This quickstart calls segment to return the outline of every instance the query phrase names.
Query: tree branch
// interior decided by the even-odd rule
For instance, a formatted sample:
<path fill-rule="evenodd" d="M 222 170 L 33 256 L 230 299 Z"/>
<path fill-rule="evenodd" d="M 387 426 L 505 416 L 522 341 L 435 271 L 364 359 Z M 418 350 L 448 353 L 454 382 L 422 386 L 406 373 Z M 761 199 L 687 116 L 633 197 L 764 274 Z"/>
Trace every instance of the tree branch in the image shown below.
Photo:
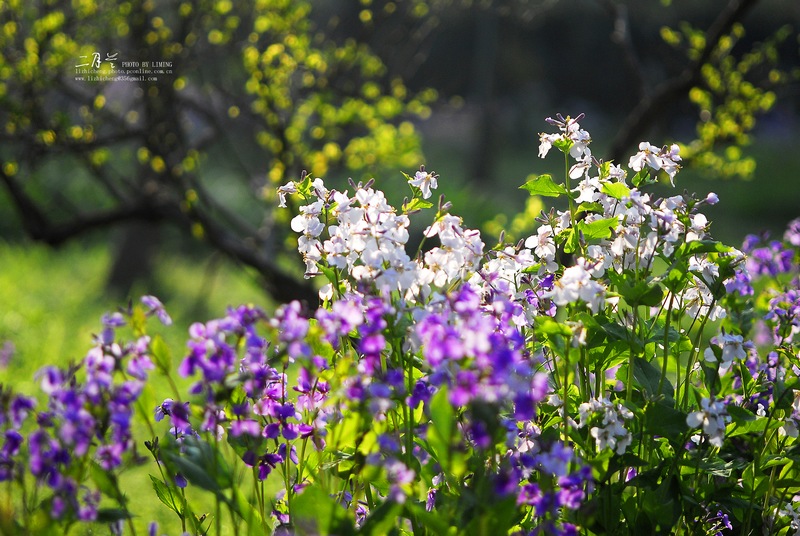
<path fill-rule="evenodd" d="M 701 68 L 710 58 L 721 38 L 729 32 L 734 24 L 747 14 L 760 0 L 731 0 L 708 29 L 704 47 L 698 57 L 690 61 L 681 73 L 657 86 L 651 94 L 645 96 L 627 117 L 612 144 L 610 153 L 611 159 L 618 162 L 656 120 L 667 111 L 668 107 L 691 89 L 700 79 Z"/>

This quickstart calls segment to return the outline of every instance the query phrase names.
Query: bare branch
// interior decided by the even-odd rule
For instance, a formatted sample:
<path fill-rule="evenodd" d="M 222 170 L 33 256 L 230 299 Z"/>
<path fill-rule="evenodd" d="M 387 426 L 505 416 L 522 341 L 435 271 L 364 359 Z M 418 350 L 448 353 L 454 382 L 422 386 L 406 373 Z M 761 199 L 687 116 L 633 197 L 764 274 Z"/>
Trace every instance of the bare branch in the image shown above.
<path fill-rule="evenodd" d="M 649 94 L 650 88 L 630 34 L 630 23 L 627 7 L 623 4 L 618 3 L 613 0 L 600 0 L 600 2 L 614 19 L 614 29 L 611 35 L 611 40 L 622 49 L 624 59 L 634 77 L 640 97 L 644 97 Z"/>
<path fill-rule="evenodd" d="M 711 57 L 721 38 L 729 32 L 734 24 L 741 20 L 760 0 L 731 0 L 708 29 L 704 47 L 698 57 L 692 60 L 680 74 L 659 84 L 650 95 L 646 95 L 627 117 L 613 143 L 610 153 L 613 160 L 619 161 L 628 149 L 634 145 L 650 126 L 676 102 L 692 88 L 700 79 L 701 68 Z"/>

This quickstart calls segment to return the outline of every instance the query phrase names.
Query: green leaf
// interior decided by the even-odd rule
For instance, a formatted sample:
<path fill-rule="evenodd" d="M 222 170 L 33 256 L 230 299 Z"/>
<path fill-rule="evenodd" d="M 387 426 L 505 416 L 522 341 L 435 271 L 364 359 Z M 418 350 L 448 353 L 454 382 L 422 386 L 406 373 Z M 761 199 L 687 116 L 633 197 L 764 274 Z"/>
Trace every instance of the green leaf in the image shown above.
<path fill-rule="evenodd" d="M 325 264 L 318 262 L 317 267 L 331 284 L 336 287 L 338 278 L 335 269 L 330 267 Z"/>
<path fill-rule="evenodd" d="M 779 378 L 774 383 L 774 390 L 773 397 L 775 401 L 775 408 L 788 410 L 791 409 L 794 398 L 794 390 L 800 389 L 800 381 L 795 381 L 788 384 Z"/>
<path fill-rule="evenodd" d="M 181 513 L 171 494 L 170 489 L 159 479 L 149 474 L 150 478 L 157 496 L 160 501 L 171 510 L 181 516 Z"/>
<path fill-rule="evenodd" d="M 633 363 L 634 369 L 634 378 L 639 385 L 643 388 L 645 392 L 652 396 L 658 395 L 659 384 L 661 381 L 661 371 L 646 360 L 640 357 L 634 357 Z M 661 393 L 669 400 L 674 399 L 674 388 L 667 378 L 664 378 L 662 386 Z"/>
<path fill-rule="evenodd" d="M 587 224 L 585 221 L 579 221 L 577 225 L 578 230 L 583 234 L 584 239 L 591 240 L 605 239 L 611 237 L 612 233 L 619 223 L 618 219 L 614 217 L 597 220 Z"/>
<path fill-rule="evenodd" d="M 616 199 L 620 200 L 626 197 L 630 197 L 630 190 L 624 183 L 618 182 L 605 182 L 602 187 L 602 192 Z"/>
<path fill-rule="evenodd" d="M 268 440 L 263 436 L 254 437 L 248 434 L 244 434 L 237 437 L 232 434 L 226 434 L 228 444 L 232 447 L 235 453 L 241 457 L 247 452 L 263 452 L 266 441 Z"/>
<path fill-rule="evenodd" d="M 367 534 L 377 536 L 382 536 L 390 533 L 396 524 L 399 516 L 403 509 L 402 505 L 392 501 L 386 501 L 371 512 L 359 530 L 359 534 Z"/>
<path fill-rule="evenodd" d="M 624 326 L 616 322 L 611 321 L 607 321 L 600 324 L 602 328 L 608 335 L 610 340 L 615 341 L 624 341 L 626 342 L 630 340 L 633 334 Z"/>
<path fill-rule="evenodd" d="M 96 523 L 109 524 L 114 523 L 114 522 L 131 518 L 131 514 L 125 510 L 116 508 L 100 508 L 97 512 Z"/>
<path fill-rule="evenodd" d="M 668 273 L 664 283 L 668 290 L 669 290 L 676 294 L 680 292 L 684 288 L 691 278 L 692 276 L 688 269 L 688 264 L 685 262 L 678 262 L 674 266 Z"/>
<path fill-rule="evenodd" d="M 431 424 L 426 436 L 432 454 L 438 461 L 448 479 L 458 479 L 465 473 L 467 468 L 463 453 L 453 446 L 457 429 L 456 424 L 457 414 L 449 399 L 449 393 L 447 387 L 443 387 L 431 398 L 430 407 Z"/>
<path fill-rule="evenodd" d="M 258 533 L 258 527 L 261 527 L 264 521 L 262 513 L 254 506 L 255 499 L 249 501 L 241 491 L 240 487 L 235 486 L 232 488 L 233 494 L 233 499 L 232 504 L 236 512 L 250 529 L 250 533 Z"/>
<path fill-rule="evenodd" d="M 709 253 L 713 252 L 722 253 L 727 253 L 733 250 L 733 248 L 725 245 L 718 241 L 708 240 L 698 240 L 696 241 L 688 242 L 679 248 L 680 256 L 691 255 L 698 253 Z"/>
<path fill-rule="evenodd" d="M 673 443 L 680 441 L 681 437 L 689 428 L 686 422 L 687 415 L 684 413 L 668 405 L 658 402 L 648 405 L 645 411 L 645 416 L 647 425 L 647 429 L 650 434 L 666 437 Z"/>
<path fill-rule="evenodd" d="M 436 511 L 429 512 L 424 509 L 420 505 L 407 502 L 405 506 L 408 516 L 414 518 L 428 530 L 428 534 L 442 535 L 449 534 L 456 534 L 455 528 L 451 522 Z"/>
<path fill-rule="evenodd" d="M 618 274 L 611 272 L 608 275 L 614 285 L 615 290 L 624 298 L 627 303 L 633 307 L 640 305 L 651 306 L 657 306 L 661 304 L 664 296 L 664 291 L 660 284 L 645 280 L 631 284 L 629 274 Z"/>
<path fill-rule="evenodd" d="M 729 405 L 726 409 L 731 418 L 732 422 L 726 427 L 725 437 L 734 437 L 747 434 L 761 434 L 765 431 L 767 424 L 771 420 L 765 417 L 758 417 L 747 410 L 741 407 Z M 772 420 L 772 424 L 771 429 L 781 424 L 780 420 Z"/>
<path fill-rule="evenodd" d="M 568 193 L 563 185 L 555 183 L 549 174 L 544 174 L 540 175 L 530 175 L 524 185 L 519 188 L 524 189 L 530 192 L 531 195 L 536 195 L 550 197 L 558 197 Z"/>
<path fill-rule="evenodd" d="M 534 322 L 534 329 L 536 334 L 542 336 L 560 335 L 566 337 L 572 337 L 572 330 L 566 325 L 557 321 L 550 317 L 546 316 L 538 316 Z"/>
<path fill-rule="evenodd" d="M 403 212 L 404 214 L 408 214 L 415 211 L 430 208 L 434 206 L 433 203 L 424 200 L 419 197 L 414 197 L 409 201 L 402 206 Z"/>
<path fill-rule="evenodd" d="M 171 351 L 169 347 L 161 336 L 157 334 L 153 338 L 150 347 L 152 355 L 153 356 L 155 365 L 163 372 L 171 372 L 173 361 Z"/>
<path fill-rule="evenodd" d="M 579 246 L 579 237 L 574 228 L 570 227 L 571 228 L 566 229 L 559 234 L 557 238 L 563 241 L 563 245 L 564 253 L 570 254 L 575 252 Z"/>
<path fill-rule="evenodd" d="M 595 202 L 582 202 L 576 207 L 575 216 L 576 220 L 583 214 L 603 214 L 603 207 L 601 203 Z"/>
<path fill-rule="evenodd" d="M 742 407 L 731 404 L 729 404 L 726 409 L 728 414 L 731 418 L 732 422 L 738 424 L 743 424 L 754 421 L 758 418 L 753 413 L 746 409 Z"/>
<path fill-rule="evenodd" d="M 118 489 L 115 481 L 116 477 L 113 472 L 108 471 L 104 469 L 96 462 L 92 462 L 90 468 L 90 474 L 92 479 L 100 491 L 107 496 L 114 499 L 125 499 L 118 496 Z"/>
<path fill-rule="evenodd" d="M 646 168 L 637 173 L 631 178 L 631 182 L 633 186 L 639 188 L 642 186 L 655 183 L 656 181 L 650 175 Z"/>
<path fill-rule="evenodd" d="M 187 437 L 182 444 L 183 453 L 182 455 L 176 445 L 170 445 L 171 448 L 163 450 L 164 459 L 170 469 L 176 473 L 180 473 L 192 484 L 211 492 L 220 498 L 227 501 L 222 492 L 233 486 L 233 477 L 229 466 L 220 453 L 207 443 L 194 437 Z"/>
<path fill-rule="evenodd" d="M 569 153 L 574 144 L 574 143 L 570 138 L 564 137 L 559 137 L 553 141 L 553 146 L 565 154 Z"/>
<path fill-rule="evenodd" d="M 303 490 L 292 502 L 292 513 L 296 534 L 301 535 L 305 534 L 312 535 L 334 534 L 343 536 L 355 534 L 355 529 L 345 509 L 332 498 L 327 492 L 316 485 L 312 485 Z"/>

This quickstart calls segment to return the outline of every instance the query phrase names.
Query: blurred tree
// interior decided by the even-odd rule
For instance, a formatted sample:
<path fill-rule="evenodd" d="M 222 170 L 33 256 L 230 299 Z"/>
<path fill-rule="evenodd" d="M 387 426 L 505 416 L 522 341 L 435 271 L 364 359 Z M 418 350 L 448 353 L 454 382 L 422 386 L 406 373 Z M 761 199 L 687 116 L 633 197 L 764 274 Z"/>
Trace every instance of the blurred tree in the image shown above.
<path fill-rule="evenodd" d="M 561 106 L 579 101 L 599 108 L 619 121 L 609 155 L 619 162 L 636 144 L 657 129 L 668 130 L 679 120 L 695 120 L 698 134 L 684 146 L 685 163 L 722 176 L 749 176 L 755 164 L 740 148 L 746 144 L 759 116 L 771 110 L 777 100 L 776 88 L 797 77 L 796 49 L 790 59 L 779 58 L 779 51 L 788 52 L 793 45 L 789 37 L 798 35 L 786 23 L 800 20 L 797 3 L 789 0 L 715 0 L 701 3 L 661 1 L 605 0 L 418 0 L 401 3 L 390 0 L 363 0 L 346 4 L 367 26 L 361 37 L 379 54 L 388 38 L 394 51 L 387 59 L 388 69 L 402 73 L 409 86 L 422 81 L 439 89 L 442 95 L 460 94 L 479 113 L 470 154 L 476 161 L 469 167 L 475 179 L 491 178 L 492 159 L 501 143 L 502 101 L 514 101 L 513 117 L 523 116 L 524 93 L 534 88 L 546 88 L 537 95 Z M 401 34 L 416 36 L 403 44 L 390 37 Z M 752 27 L 755 38 L 746 35 L 745 26 Z"/>
<path fill-rule="evenodd" d="M 697 137 L 684 148 L 688 163 L 698 163 L 722 175 L 746 174 L 753 166 L 740 149 L 758 116 L 777 101 L 770 88 L 789 76 L 778 68 L 777 50 L 791 32 L 767 16 L 770 37 L 756 44 L 744 40 L 744 20 L 762 0 L 718 0 L 704 4 L 613 0 L 408 0 L 313 1 L 309 0 L 128 0 L 5 0 L 0 9 L 0 178 L 28 236 L 55 245 L 95 229 L 129 223 L 110 280 L 125 290 L 131 283 L 130 267 L 147 268 L 161 223 L 169 223 L 260 272 L 269 291 L 281 302 L 301 295 L 313 301 L 314 293 L 278 266 L 285 239 L 275 222 L 289 215 L 272 211 L 275 186 L 308 170 L 314 175 L 361 174 L 415 167 L 420 164 L 419 141 L 410 118 L 427 116 L 436 92 L 422 89 L 430 84 L 446 96 L 462 95 L 478 109 L 475 133 L 458 132 L 457 136 L 473 138 L 471 170 L 477 179 L 492 180 L 493 160 L 501 146 L 502 100 L 512 100 L 514 121 L 525 116 L 519 97 L 546 83 L 554 95 L 544 107 L 564 106 L 595 93 L 606 98 L 596 101 L 605 111 L 630 110 L 609 153 L 618 161 L 653 129 L 696 107 Z M 163 73 L 130 75 L 136 80 L 110 80 L 136 62 L 162 62 Z M 661 25 L 660 38 L 673 49 L 653 45 Z M 534 139 L 529 122 L 519 138 Z M 524 234 L 520 220 L 510 225 Z"/>
<path fill-rule="evenodd" d="M 432 91 L 411 95 L 399 78 L 389 78 L 382 60 L 354 39 L 333 40 L 311 21 L 311 3 L 301 0 L 212 0 L 156 2 L 152 0 L 5 0 L 0 6 L 0 178 L 28 236 L 55 245 L 98 228 L 134 221 L 120 251 L 111 280 L 126 290 L 135 274 L 131 266 L 147 267 L 158 224 L 169 223 L 259 271 L 269 292 L 280 301 L 300 297 L 315 300 L 313 291 L 278 266 L 283 238 L 274 228 L 274 186 L 297 176 L 305 168 L 315 175 L 346 172 L 359 178 L 379 165 L 392 169 L 416 167 L 420 160 L 418 138 L 409 117 L 427 115 Z"/>

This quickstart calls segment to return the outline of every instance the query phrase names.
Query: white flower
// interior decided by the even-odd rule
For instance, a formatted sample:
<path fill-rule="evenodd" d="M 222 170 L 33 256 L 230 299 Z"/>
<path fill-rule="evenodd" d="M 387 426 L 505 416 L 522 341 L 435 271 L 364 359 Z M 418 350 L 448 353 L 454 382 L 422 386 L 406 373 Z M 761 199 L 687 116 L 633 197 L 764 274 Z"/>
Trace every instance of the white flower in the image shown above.
<path fill-rule="evenodd" d="M 621 165 L 611 164 L 609 166 L 609 178 L 613 178 L 620 182 L 625 183 L 625 179 L 627 174 L 625 170 L 623 169 Z"/>
<path fill-rule="evenodd" d="M 556 253 L 556 245 L 554 239 L 554 233 L 551 225 L 542 225 L 537 230 L 537 234 L 527 238 L 525 242 L 525 247 L 533 250 L 533 253 L 540 259 L 546 262 L 554 260 Z"/>
<path fill-rule="evenodd" d="M 570 156 L 576 159 L 580 159 L 582 156 L 586 156 L 586 160 L 590 160 L 591 152 L 587 145 L 592 141 L 590 135 L 586 130 L 580 129 L 580 125 L 575 121 L 569 121 L 567 124 L 567 136 L 574 142 L 570 150 Z"/>
<path fill-rule="evenodd" d="M 279 208 L 286 208 L 286 194 L 293 194 L 297 192 L 297 188 L 296 183 L 290 181 L 290 182 L 278 188 L 277 190 L 279 198 Z"/>
<path fill-rule="evenodd" d="M 554 142 L 560 139 L 560 135 L 556 134 L 551 134 L 541 133 L 540 135 L 539 158 L 545 158 L 552 146 Z"/>
<path fill-rule="evenodd" d="M 686 240 L 688 242 L 700 240 L 705 236 L 705 231 L 708 225 L 708 219 L 702 214 L 695 214 L 691 219 L 691 225 L 690 230 L 687 231 Z"/>
<path fill-rule="evenodd" d="M 436 189 L 438 185 L 437 179 L 438 175 L 433 172 L 427 172 L 423 167 L 418 171 L 417 171 L 414 178 L 408 181 L 411 185 L 420 189 L 425 200 L 432 196 L 431 189 Z"/>
<path fill-rule="evenodd" d="M 633 439 L 630 433 L 624 426 L 624 421 L 633 418 L 633 413 L 620 403 L 613 404 L 606 398 L 593 398 L 579 406 L 579 428 L 586 426 L 589 421 L 597 422 L 602 426 L 592 426 L 589 431 L 591 436 L 595 438 L 598 451 L 608 448 L 613 450 L 620 455 L 624 454 Z"/>
<path fill-rule="evenodd" d="M 578 197 L 574 201 L 579 204 L 585 202 L 592 202 L 597 201 L 600 197 L 600 190 L 602 186 L 597 178 L 586 178 L 579 183 L 579 185 L 571 191 L 578 193 Z M 570 178 L 578 178 L 582 175 L 580 174 L 574 177 L 570 174 Z M 572 169 L 573 170 L 582 164 L 575 164 Z"/>
<path fill-rule="evenodd" d="M 556 305 L 563 306 L 580 300 L 586 303 L 593 312 L 597 313 L 604 301 L 605 289 L 601 284 L 591 279 L 591 275 L 586 268 L 587 263 L 584 258 L 579 258 L 577 264 L 566 269 L 560 279 L 556 281 L 552 290 L 547 293 L 547 297 L 551 297 Z"/>
<path fill-rule="evenodd" d="M 701 399 L 701 410 L 688 414 L 686 421 L 688 426 L 695 428 L 702 426 L 703 432 L 709 436 L 709 442 L 716 447 L 721 447 L 723 442 L 725 430 L 725 416 L 726 412 L 724 403 L 718 400 L 714 401 L 708 398 Z"/>
<path fill-rule="evenodd" d="M 569 171 L 569 177 L 572 179 L 578 179 L 585 175 L 589 169 L 592 163 L 591 152 L 589 148 L 585 148 L 585 155 L 576 157 L 578 162 L 572 166 Z"/>
<path fill-rule="evenodd" d="M 669 177 L 672 185 L 674 186 L 674 178 L 681 166 L 677 163 L 681 161 L 679 154 L 679 148 L 677 144 L 672 144 L 669 148 L 665 147 L 662 150 L 646 141 L 639 144 L 639 152 L 630 158 L 629 163 L 629 167 L 637 172 L 642 170 L 646 166 L 658 171 L 663 169 Z"/>
<path fill-rule="evenodd" d="M 639 145 L 639 152 L 630 158 L 628 166 L 635 171 L 639 172 L 646 166 L 648 166 L 655 170 L 661 169 L 661 164 L 657 155 L 659 148 L 647 142 L 641 142 Z"/>
<path fill-rule="evenodd" d="M 791 503 L 787 503 L 785 507 L 780 509 L 778 513 L 780 516 L 789 518 L 791 528 L 796 530 L 795 535 L 800 534 L 800 504 L 797 504 L 798 496 L 794 496 Z"/>
<path fill-rule="evenodd" d="M 734 360 L 741 360 L 746 357 L 745 344 L 741 335 L 737 335 L 727 334 L 723 332 L 719 337 L 712 338 L 711 342 L 717 345 L 722 344 L 721 358 L 719 360 L 719 370 L 721 374 L 725 374 L 730 368 Z M 709 347 L 704 352 L 704 359 L 708 362 L 716 363 L 718 361 L 713 348 Z"/>

